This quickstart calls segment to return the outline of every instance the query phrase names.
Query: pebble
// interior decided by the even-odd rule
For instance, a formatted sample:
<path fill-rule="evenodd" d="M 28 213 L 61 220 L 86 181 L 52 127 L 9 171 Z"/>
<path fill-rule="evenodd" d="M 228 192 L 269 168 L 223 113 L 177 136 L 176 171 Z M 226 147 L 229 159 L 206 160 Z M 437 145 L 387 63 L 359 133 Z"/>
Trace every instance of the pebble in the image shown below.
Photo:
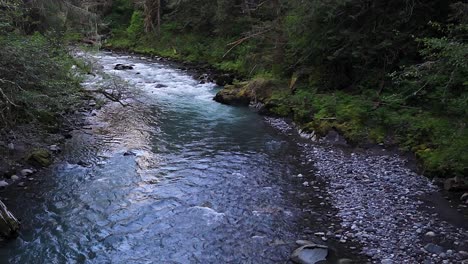
<path fill-rule="evenodd" d="M 11 150 L 15 150 L 15 147 L 13 143 L 9 143 L 8 145 L 8 149 Z"/>
<path fill-rule="evenodd" d="M 302 174 L 298 174 L 297 176 L 298 178 L 302 178 L 304 176 Z"/>
<path fill-rule="evenodd" d="M 18 185 L 20 187 L 24 187 L 25 185 L 25 183 L 23 182 L 19 182 Z"/>
<path fill-rule="evenodd" d="M 434 232 L 430 231 L 426 233 L 425 236 L 430 237 L 435 237 L 436 236 Z"/>
<path fill-rule="evenodd" d="M 464 193 L 460 198 L 461 201 L 468 201 L 468 192 L 466 193 Z"/>
<path fill-rule="evenodd" d="M 56 145 L 51 145 L 48 147 L 50 151 L 52 151 L 56 152 L 60 150 L 60 148 Z"/>
<path fill-rule="evenodd" d="M 439 254 L 445 251 L 444 250 L 441 246 L 436 245 L 432 243 L 428 243 L 424 248 L 427 252 L 434 254 Z"/>
<path fill-rule="evenodd" d="M 26 176 L 30 175 L 34 173 L 31 169 L 23 169 L 22 171 L 21 169 L 21 174 L 22 176 Z"/>
<path fill-rule="evenodd" d="M 5 187 L 9 185 L 6 181 L 0 181 L 0 187 Z"/>
<path fill-rule="evenodd" d="M 307 187 L 311 185 L 308 184 L 310 183 L 306 181 L 307 182 L 303 182 L 303 186 Z"/>
<path fill-rule="evenodd" d="M 11 175 L 11 180 L 15 181 L 20 179 L 19 178 L 17 175 L 13 175 L 12 177 Z"/>

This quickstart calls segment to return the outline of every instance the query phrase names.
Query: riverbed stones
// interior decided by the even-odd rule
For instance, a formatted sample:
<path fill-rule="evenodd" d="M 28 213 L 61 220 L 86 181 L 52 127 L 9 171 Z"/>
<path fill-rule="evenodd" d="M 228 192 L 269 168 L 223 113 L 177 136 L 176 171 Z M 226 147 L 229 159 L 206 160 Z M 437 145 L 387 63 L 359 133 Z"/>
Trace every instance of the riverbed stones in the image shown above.
<path fill-rule="evenodd" d="M 309 244 L 311 245 L 306 245 L 302 246 L 294 251 L 291 256 L 291 260 L 296 263 L 303 264 L 316 264 L 320 262 L 320 261 L 324 261 L 328 255 L 328 248 L 325 246 L 314 244 Z"/>
<path fill-rule="evenodd" d="M 308 162 L 313 169 L 314 175 L 325 183 L 320 186 L 321 191 L 326 192 L 329 200 L 325 201 L 337 210 L 336 216 L 342 223 L 331 229 L 336 235 L 352 231 L 354 237 L 345 239 L 350 242 L 359 242 L 362 246 L 362 253 L 372 258 L 372 263 L 379 263 L 385 259 L 392 259 L 394 263 L 441 263 L 440 254 L 431 253 L 424 249 L 425 245 L 430 242 L 436 245 L 453 245 L 453 249 L 457 252 L 468 247 L 460 241 L 468 241 L 468 231 L 441 217 L 441 213 L 433 211 L 426 201 L 434 196 L 440 197 L 439 189 L 427 178 L 414 172 L 406 164 L 406 159 L 389 151 L 367 150 L 360 149 L 350 153 L 349 149 L 342 149 L 324 142 L 319 141 L 320 145 L 312 141 L 298 144 L 303 148 L 303 156 L 301 160 Z M 269 117 L 265 120 L 283 133 L 289 135 L 296 128 L 283 120 Z M 451 263 L 459 263 L 461 258 L 459 253 L 450 254 L 446 253 L 446 259 Z M 425 237 L 426 232 L 434 232 L 435 237 Z M 341 235 L 335 239 L 341 240 Z M 338 229 L 345 230 L 340 233 Z"/>
<path fill-rule="evenodd" d="M 15 181 L 20 179 L 19 178 L 17 175 L 12 175 L 11 178 L 11 180 Z"/>
<path fill-rule="evenodd" d="M 0 181 L 0 187 L 5 187 L 9 185 L 6 181 Z"/>

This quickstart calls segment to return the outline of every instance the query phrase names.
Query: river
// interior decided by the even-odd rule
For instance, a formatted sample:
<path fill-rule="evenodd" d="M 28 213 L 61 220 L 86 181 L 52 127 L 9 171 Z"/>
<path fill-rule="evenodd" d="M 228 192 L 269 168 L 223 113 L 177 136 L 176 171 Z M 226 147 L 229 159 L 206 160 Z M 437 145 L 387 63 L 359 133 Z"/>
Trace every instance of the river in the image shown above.
<path fill-rule="evenodd" d="M 110 81 L 98 76 L 87 79 L 83 84 L 89 88 L 104 83 L 133 90 L 133 99 L 127 100 L 129 107 L 123 107 L 118 103 L 111 103 L 92 113 L 85 120 L 83 129 L 72 132 L 73 138 L 67 141 L 63 149 L 63 160 L 34 176 L 40 179 L 37 184 L 26 190 L 15 191 L 8 201 L 10 208 L 22 221 L 22 233 L 18 239 L 5 245 L 0 251 L 4 263 L 286 263 L 295 247 L 296 239 L 310 239 L 320 226 L 332 223 L 332 209 L 320 205 L 326 197 L 317 198 L 313 188 L 304 186 L 304 181 L 315 181 L 314 177 L 296 142 L 299 138 L 280 134 L 252 110 L 221 105 L 211 100 L 219 88 L 210 83 L 202 85 L 188 73 L 169 64 L 147 59 L 106 53 L 91 55 L 104 73 L 117 76 L 121 81 Z M 133 70 L 119 71 L 112 69 L 118 63 L 135 65 Z M 351 256 L 346 250 L 337 248 L 342 256 Z"/>

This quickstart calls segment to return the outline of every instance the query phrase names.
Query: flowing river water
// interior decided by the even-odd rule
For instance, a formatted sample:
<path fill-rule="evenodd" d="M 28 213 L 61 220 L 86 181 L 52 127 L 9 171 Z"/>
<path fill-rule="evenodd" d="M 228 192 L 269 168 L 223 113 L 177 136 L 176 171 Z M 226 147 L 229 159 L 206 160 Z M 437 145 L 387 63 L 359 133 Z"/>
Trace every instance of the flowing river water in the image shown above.
<path fill-rule="evenodd" d="M 22 221 L 22 232 L 19 238 L 0 249 L 0 258 L 7 263 L 286 263 L 292 251 L 297 247 L 295 240 L 311 238 L 321 223 L 329 225 L 331 210 L 319 205 L 324 200 L 315 197 L 313 189 L 302 186 L 305 180 L 313 180 L 312 169 L 304 160 L 294 138 L 280 134 L 259 116 L 247 108 L 235 108 L 216 103 L 212 99 L 218 89 L 214 84 L 200 84 L 190 74 L 170 65 L 156 61 L 106 53 L 99 53 L 92 56 L 105 73 L 115 75 L 137 91 L 129 107 L 123 107 L 118 103 L 111 103 L 86 117 L 85 130 L 74 131 L 63 149 L 64 160 L 37 175 L 38 183 L 27 190 L 16 191 L 7 203 Z M 134 64 L 134 70 L 118 71 L 113 69 L 117 63 Z M 92 88 L 104 80 L 98 76 L 85 81 L 85 86 Z M 351 253 L 336 247 L 339 256 L 353 257 Z M 114 80 L 113 86 L 128 85 Z M 303 173 L 304 178 L 296 177 Z"/>

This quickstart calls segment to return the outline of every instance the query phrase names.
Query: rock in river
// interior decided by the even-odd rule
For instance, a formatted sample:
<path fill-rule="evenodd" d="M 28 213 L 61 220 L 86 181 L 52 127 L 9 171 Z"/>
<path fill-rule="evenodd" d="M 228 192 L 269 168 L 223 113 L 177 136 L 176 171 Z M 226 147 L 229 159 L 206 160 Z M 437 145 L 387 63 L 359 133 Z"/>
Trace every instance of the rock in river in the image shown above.
<path fill-rule="evenodd" d="M 328 248 L 325 246 L 318 245 L 314 244 L 309 244 L 311 245 L 305 245 L 297 249 L 293 252 L 291 256 L 291 260 L 296 263 L 305 264 L 315 264 L 321 261 L 324 261 L 328 255 Z"/>
<path fill-rule="evenodd" d="M 130 65 L 120 64 L 115 64 L 117 65 L 113 68 L 116 70 L 133 70 L 134 68 L 134 67 Z"/>

